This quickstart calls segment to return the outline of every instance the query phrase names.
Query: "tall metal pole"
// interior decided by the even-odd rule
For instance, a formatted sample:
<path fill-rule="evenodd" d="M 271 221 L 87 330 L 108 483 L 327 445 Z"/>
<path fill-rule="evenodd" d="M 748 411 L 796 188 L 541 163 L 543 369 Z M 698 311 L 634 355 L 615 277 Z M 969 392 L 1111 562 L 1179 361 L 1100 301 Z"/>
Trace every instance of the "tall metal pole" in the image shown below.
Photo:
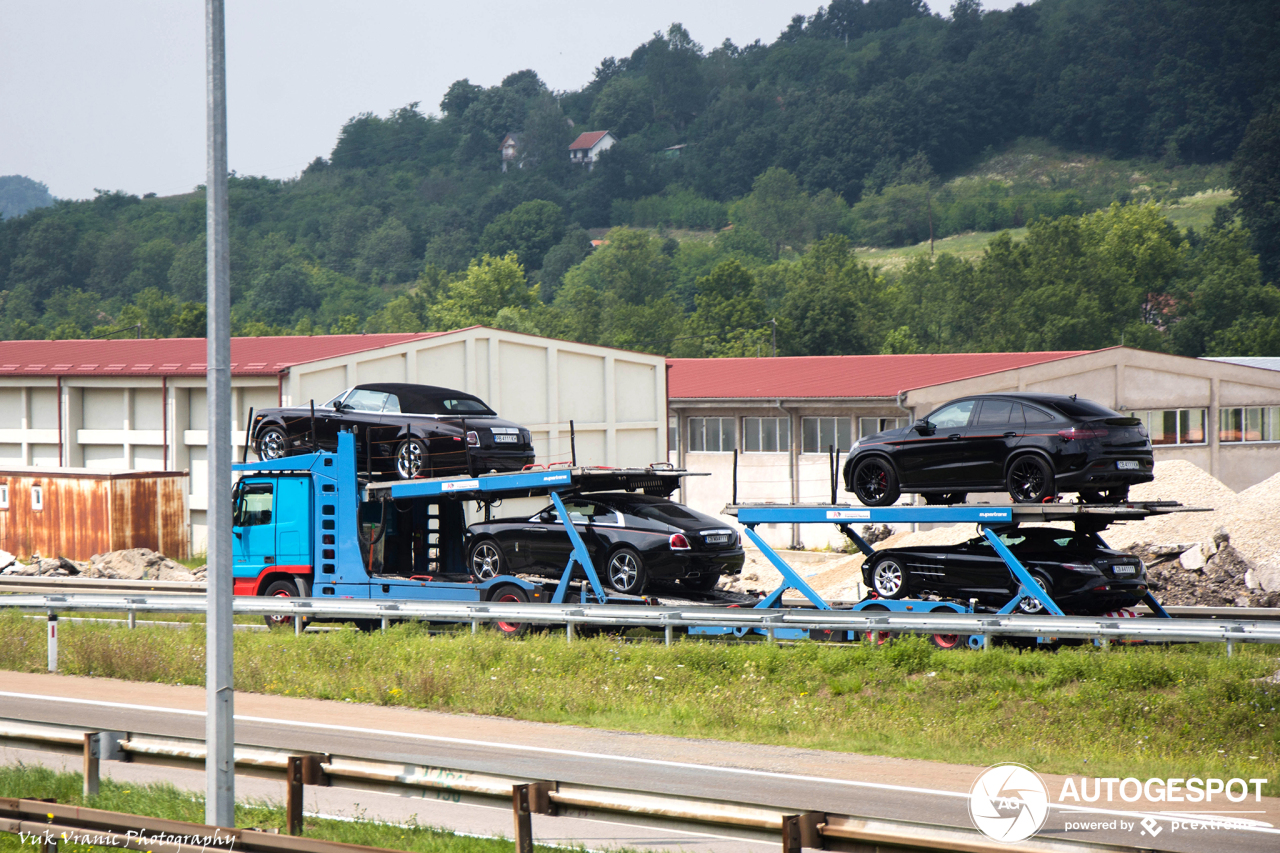
<path fill-rule="evenodd" d="M 207 612 L 206 824 L 234 828 L 234 750 L 232 637 L 231 468 L 229 239 L 224 0 L 206 0 L 207 96 L 207 385 L 208 445 L 207 555 L 208 559 Z"/>

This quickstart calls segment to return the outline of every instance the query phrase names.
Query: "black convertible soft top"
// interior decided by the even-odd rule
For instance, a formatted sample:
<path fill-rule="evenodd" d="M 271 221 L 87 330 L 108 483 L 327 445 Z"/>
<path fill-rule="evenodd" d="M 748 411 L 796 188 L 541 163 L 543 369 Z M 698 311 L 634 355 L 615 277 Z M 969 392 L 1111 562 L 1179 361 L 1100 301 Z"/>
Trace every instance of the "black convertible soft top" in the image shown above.
<path fill-rule="evenodd" d="M 356 389 L 396 394 L 401 413 L 433 415 L 469 415 L 492 416 L 497 414 L 481 400 L 473 395 L 443 387 L 403 383 L 375 383 L 356 385 Z"/>

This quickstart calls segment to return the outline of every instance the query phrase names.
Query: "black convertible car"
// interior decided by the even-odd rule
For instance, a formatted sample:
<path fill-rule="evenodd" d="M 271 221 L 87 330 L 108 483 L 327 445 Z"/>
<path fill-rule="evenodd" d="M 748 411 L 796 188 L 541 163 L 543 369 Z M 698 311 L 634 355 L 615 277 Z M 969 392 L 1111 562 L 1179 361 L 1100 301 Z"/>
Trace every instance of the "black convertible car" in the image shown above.
<path fill-rule="evenodd" d="M 529 430 L 499 417 L 479 397 L 441 387 L 396 383 L 356 385 L 314 409 L 313 420 L 311 406 L 263 409 L 254 416 L 250 443 L 260 459 L 269 460 L 309 451 L 313 444 L 322 450 L 336 450 L 338 431 L 355 430 L 359 467 L 379 475 L 393 475 L 403 479 L 519 470 L 536 458 Z"/>
<path fill-rule="evenodd" d="M 609 492 L 563 498 L 564 505 L 590 553 L 592 562 L 603 581 L 621 593 L 640 594 L 650 579 L 675 580 L 695 591 L 712 590 L 722 575 L 739 575 L 745 558 L 737 533 L 723 522 L 656 495 Z M 471 525 L 468 531 L 469 568 L 474 577 L 483 580 L 502 574 L 532 574 L 559 578 L 568 563 L 572 545 L 553 504 L 532 516 L 498 519 Z"/>
<path fill-rule="evenodd" d="M 1147 591 L 1146 573 L 1139 557 L 1109 549 L 1096 534 L 1046 527 L 1010 527 L 996 530 L 1000 539 L 1065 612 L 1083 615 L 1105 614 L 1138 603 Z M 981 607 L 999 609 L 1013 597 L 1018 589 L 1011 572 L 985 537 L 979 536 L 957 545 L 885 549 L 868 558 L 862 570 L 867 587 L 878 597 L 895 599 L 930 595 L 962 601 L 977 599 Z M 1025 613 L 1040 613 L 1044 606 L 1034 598 L 1023 598 L 1018 607 Z"/>
<path fill-rule="evenodd" d="M 1129 486 L 1153 480 L 1153 445 L 1140 419 L 1123 415 L 1091 401 L 1063 395 L 1011 393 L 966 397 L 948 403 L 910 426 L 860 438 L 851 448 L 843 468 L 845 488 L 867 506 L 893 505 L 903 491 L 922 493 L 929 504 L 962 503 L 968 492 L 1007 490 L 1016 503 L 1039 503 L 1064 491 L 1076 491 L 1086 503 L 1119 503 L 1127 500 Z"/>

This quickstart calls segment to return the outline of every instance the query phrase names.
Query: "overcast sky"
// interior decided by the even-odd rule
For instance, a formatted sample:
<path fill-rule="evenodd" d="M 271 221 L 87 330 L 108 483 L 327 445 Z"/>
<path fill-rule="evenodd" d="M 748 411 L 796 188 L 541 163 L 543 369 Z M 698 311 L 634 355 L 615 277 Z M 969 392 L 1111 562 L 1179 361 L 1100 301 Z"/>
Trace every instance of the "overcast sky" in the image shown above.
<path fill-rule="evenodd" d="M 490 87 L 512 72 L 532 67 L 552 89 L 576 89 L 588 82 L 602 57 L 626 55 L 655 32 L 678 20 L 708 50 L 730 37 L 737 45 L 774 40 L 795 13 L 811 14 L 821 4 L 796 0 L 660 0 L 579 4 L 541 0 L 451 3 L 417 0 L 226 0 L 230 167 L 241 174 L 291 178 L 316 156 L 328 156 L 344 121 L 363 111 L 381 115 L 415 100 L 434 113 L 446 88 L 460 77 Z M 60 198 L 91 198 L 96 188 L 168 195 L 190 191 L 205 175 L 204 1 L 195 0 L 0 0 L 0 175 L 21 174 L 43 182 Z M 1010 8 L 1016 0 L 985 0 L 987 9 Z M 931 7 L 945 15 L 951 0 L 933 0 Z"/>

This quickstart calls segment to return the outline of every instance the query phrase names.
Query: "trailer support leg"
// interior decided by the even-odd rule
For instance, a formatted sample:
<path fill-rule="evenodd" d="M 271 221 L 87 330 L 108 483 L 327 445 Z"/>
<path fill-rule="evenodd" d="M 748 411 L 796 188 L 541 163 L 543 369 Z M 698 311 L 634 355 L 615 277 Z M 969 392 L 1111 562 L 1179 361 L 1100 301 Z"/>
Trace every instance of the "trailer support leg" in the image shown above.
<path fill-rule="evenodd" d="M 830 610 L 831 608 L 816 591 L 787 564 L 779 556 L 772 548 L 765 543 L 755 531 L 754 525 L 749 525 L 744 528 L 744 533 L 766 558 L 782 575 L 783 581 L 779 587 L 754 606 L 758 608 L 773 608 L 780 602 L 783 592 L 788 589 L 794 589 L 806 597 L 819 610 Z"/>
<path fill-rule="evenodd" d="M 1065 614 L 1051 597 L 1036 581 L 991 528 L 982 526 L 982 533 L 1009 569 L 1020 588 L 1012 600 L 998 611 L 998 615 L 1006 615 L 1013 612 L 1019 602 L 1028 597 L 1038 600 L 1051 615 L 1064 616 Z"/>
<path fill-rule="evenodd" d="M 569 587 L 575 562 L 587 576 L 587 585 L 583 590 L 583 599 L 584 603 L 588 587 L 599 603 L 606 603 L 608 599 L 591 560 L 590 554 L 575 527 L 558 493 L 552 492 L 550 497 L 572 546 L 569 560 L 561 577 L 551 601 L 556 604 L 567 604 Z"/>

